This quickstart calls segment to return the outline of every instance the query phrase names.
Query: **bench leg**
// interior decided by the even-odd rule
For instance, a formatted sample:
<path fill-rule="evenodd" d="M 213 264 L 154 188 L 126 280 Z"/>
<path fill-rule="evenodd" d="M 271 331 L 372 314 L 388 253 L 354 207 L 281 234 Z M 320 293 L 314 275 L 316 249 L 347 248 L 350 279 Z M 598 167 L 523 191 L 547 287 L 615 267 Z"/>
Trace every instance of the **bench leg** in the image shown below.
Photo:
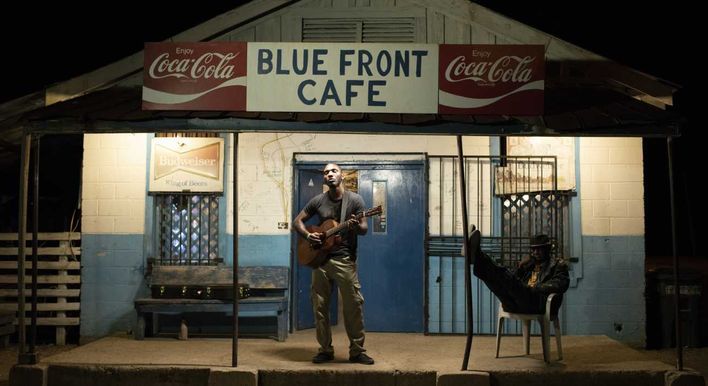
<path fill-rule="evenodd" d="M 157 336 L 157 335 L 159 331 L 159 322 L 158 313 L 152 313 L 152 335 L 153 337 Z"/>
<path fill-rule="evenodd" d="M 137 340 L 144 340 L 145 334 L 145 318 L 144 314 L 140 313 L 139 312 L 137 320 L 137 324 L 134 333 L 134 339 Z"/>
<path fill-rule="evenodd" d="M 278 313 L 277 320 L 278 337 L 278 341 L 282 342 L 286 340 L 287 334 L 287 320 L 286 313 L 282 311 Z"/>
<path fill-rule="evenodd" d="M 180 329 L 178 335 L 178 339 L 181 340 L 188 340 L 188 328 L 184 319 L 182 319 L 180 325 Z"/>

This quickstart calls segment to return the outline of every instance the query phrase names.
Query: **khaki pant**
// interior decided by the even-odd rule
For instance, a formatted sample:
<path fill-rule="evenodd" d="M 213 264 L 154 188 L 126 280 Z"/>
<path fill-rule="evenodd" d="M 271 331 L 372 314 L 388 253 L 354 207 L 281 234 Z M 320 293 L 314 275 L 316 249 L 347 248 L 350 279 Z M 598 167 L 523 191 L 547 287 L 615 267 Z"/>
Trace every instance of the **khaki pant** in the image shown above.
<path fill-rule="evenodd" d="M 363 347 L 364 343 L 363 306 L 364 300 L 361 294 L 356 263 L 347 257 L 343 258 L 331 259 L 321 267 L 312 271 L 311 301 L 312 301 L 318 343 L 320 344 L 319 352 L 333 353 L 331 330 L 329 313 L 332 281 L 336 282 L 341 295 L 345 327 L 350 342 L 349 355 L 354 356 L 366 351 Z"/>

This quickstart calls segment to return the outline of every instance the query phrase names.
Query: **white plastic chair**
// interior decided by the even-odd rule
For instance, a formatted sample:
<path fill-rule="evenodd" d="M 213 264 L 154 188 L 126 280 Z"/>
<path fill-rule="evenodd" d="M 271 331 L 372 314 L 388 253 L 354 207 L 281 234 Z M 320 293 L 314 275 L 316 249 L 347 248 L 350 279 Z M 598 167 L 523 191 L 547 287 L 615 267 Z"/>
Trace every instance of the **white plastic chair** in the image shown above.
<path fill-rule="evenodd" d="M 505 311 L 500 302 L 498 310 L 498 322 L 496 340 L 496 358 L 499 358 L 500 344 L 504 318 L 513 319 L 522 321 L 522 330 L 524 341 L 524 349 L 526 355 L 530 354 L 530 325 L 532 320 L 538 321 L 541 329 L 543 357 L 545 362 L 550 362 L 550 325 L 553 321 L 554 333 L 556 339 L 558 355 L 558 360 L 562 360 L 561 330 L 558 315 L 551 315 L 551 304 L 553 299 L 557 294 L 553 293 L 548 296 L 546 303 L 545 314 L 530 314 L 512 313 Z"/>

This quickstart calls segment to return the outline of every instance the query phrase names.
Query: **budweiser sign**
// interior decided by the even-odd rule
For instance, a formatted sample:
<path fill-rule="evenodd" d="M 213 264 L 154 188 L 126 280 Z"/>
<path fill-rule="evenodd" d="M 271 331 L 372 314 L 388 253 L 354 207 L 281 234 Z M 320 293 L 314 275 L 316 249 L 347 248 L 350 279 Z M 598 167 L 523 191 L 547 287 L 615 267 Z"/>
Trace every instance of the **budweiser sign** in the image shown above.
<path fill-rule="evenodd" d="M 439 45 L 439 101 L 438 112 L 444 114 L 482 114 L 505 115 L 539 115 L 543 113 L 544 67 L 544 46 L 540 45 Z"/>
<path fill-rule="evenodd" d="M 223 138 L 184 138 L 178 137 L 176 138 L 154 138 L 152 144 L 150 178 L 149 191 L 154 192 L 219 192 L 223 191 Z"/>
<path fill-rule="evenodd" d="M 143 110 L 196 110 L 239 111 L 246 110 L 246 83 L 247 47 L 245 42 L 211 42 L 207 43 L 145 43 L 145 65 L 143 87 Z"/>

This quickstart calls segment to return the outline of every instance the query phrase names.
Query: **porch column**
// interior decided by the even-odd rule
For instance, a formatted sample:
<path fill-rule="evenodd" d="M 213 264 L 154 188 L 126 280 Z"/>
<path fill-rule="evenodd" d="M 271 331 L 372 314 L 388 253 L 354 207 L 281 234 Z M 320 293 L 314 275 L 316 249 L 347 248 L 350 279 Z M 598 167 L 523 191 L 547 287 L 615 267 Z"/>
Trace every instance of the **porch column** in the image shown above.
<path fill-rule="evenodd" d="M 465 351 L 462 366 L 462 370 L 467 370 L 469 359 L 471 352 L 471 347 L 473 335 L 473 315 L 471 287 L 470 253 L 467 242 L 468 238 L 468 220 L 467 201 L 465 177 L 464 160 L 462 141 L 462 135 L 457 135 L 458 164 L 459 166 L 458 178 L 460 185 L 460 193 L 462 214 L 463 234 L 463 246 L 465 258 L 465 288 L 466 314 L 467 324 L 466 329 L 467 335 Z"/>
<path fill-rule="evenodd" d="M 680 318 L 679 302 L 680 298 L 680 287 L 678 277 L 679 267 L 676 237 L 675 201 L 674 190 L 673 165 L 673 137 L 668 135 L 667 140 L 668 170 L 669 174 L 670 202 L 671 221 L 672 243 L 673 269 L 674 303 L 674 313 L 676 352 L 676 366 L 679 371 L 683 371 L 683 363 L 682 340 Z"/>

